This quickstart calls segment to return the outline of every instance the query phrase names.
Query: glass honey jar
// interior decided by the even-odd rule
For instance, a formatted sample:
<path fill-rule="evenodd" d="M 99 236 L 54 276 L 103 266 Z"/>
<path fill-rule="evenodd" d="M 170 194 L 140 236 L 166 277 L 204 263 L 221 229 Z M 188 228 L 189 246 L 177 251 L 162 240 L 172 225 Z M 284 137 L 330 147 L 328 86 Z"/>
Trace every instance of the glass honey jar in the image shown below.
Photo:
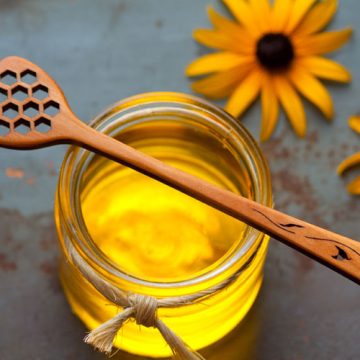
<path fill-rule="evenodd" d="M 219 340 L 232 330 L 244 317 L 251 307 L 260 289 L 269 238 L 262 233 L 231 217 L 167 186 L 108 159 L 72 145 L 67 153 L 61 169 L 55 203 L 55 216 L 62 253 L 60 268 L 60 277 L 64 291 L 72 310 L 84 323 L 88 329 L 93 329 L 117 314 L 120 310 L 101 295 L 82 275 L 70 259 L 65 242 L 70 242 L 84 261 L 101 277 L 124 291 L 159 298 L 189 295 L 212 287 L 244 269 L 229 286 L 191 305 L 158 309 L 159 317 L 194 350 L 200 349 Z M 212 183 L 268 206 L 272 205 L 271 185 L 268 167 L 258 146 L 248 132 L 226 112 L 200 99 L 188 95 L 164 92 L 143 94 L 120 101 L 95 118 L 91 123 L 92 127 L 162 161 Z M 128 321 L 115 339 L 115 346 L 133 354 L 154 357 L 165 357 L 172 354 L 159 333 L 155 328 L 140 327 L 133 321 Z"/>

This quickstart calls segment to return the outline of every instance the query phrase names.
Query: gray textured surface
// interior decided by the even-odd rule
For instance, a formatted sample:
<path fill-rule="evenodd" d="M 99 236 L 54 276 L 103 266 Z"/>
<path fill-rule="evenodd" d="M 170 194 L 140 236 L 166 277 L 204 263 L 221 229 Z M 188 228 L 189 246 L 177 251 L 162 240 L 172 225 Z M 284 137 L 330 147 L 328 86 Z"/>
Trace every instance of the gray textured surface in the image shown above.
<path fill-rule="evenodd" d="M 1 56 L 16 54 L 29 58 L 53 75 L 65 92 L 74 111 L 86 121 L 108 105 L 126 96 L 145 91 L 164 90 L 188 92 L 188 83 L 183 74 L 184 65 L 204 51 L 191 40 L 191 29 L 208 24 L 205 13 L 206 0 L 130 0 L 126 1 L 74 0 L 0 0 Z M 58 283 L 56 266 L 57 248 L 52 216 L 53 199 L 58 171 L 65 149 L 60 147 L 32 152 L 17 152 L 0 149 L 0 360 L 37 359 L 41 360 L 86 359 L 104 359 L 82 343 L 84 327 L 70 312 Z M 359 287 L 280 244 L 273 241 L 266 268 L 265 285 L 255 307 L 241 326 L 221 343 L 206 351 L 209 359 L 270 359 L 359 359 L 360 303 Z M 279 209 L 358 239 L 359 226 L 360 198 L 349 197 L 344 190 L 344 181 L 336 176 L 335 167 L 340 160 L 360 148 L 359 137 L 347 128 L 346 117 L 360 110 L 360 71 L 358 67 L 360 48 L 356 32 L 352 42 L 333 56 L 351 69 L 355 78 L 352 86 L 329 86 L 336 104 L 337 114 L 334 124 L 328 125 L 311 106 L 307 106 L 309 122 L 309 137 L 304 140 L 296 140 L 283 117 L 273 139 L 263 146 L 272 168 L 276 204 Z M 360 3 L 356 0 L 341 1 L 340 10 L 331 27 L 342 27 L 349 24 L 360 30 L 359 19 Z M 257 137 L 260 111 L 258 104 L 244 117 L 244 123 Z M 9 168 L 23 169 L 18 178 L 9 177 Z M 114 359 L 134 359 L 120 352 Z"/>

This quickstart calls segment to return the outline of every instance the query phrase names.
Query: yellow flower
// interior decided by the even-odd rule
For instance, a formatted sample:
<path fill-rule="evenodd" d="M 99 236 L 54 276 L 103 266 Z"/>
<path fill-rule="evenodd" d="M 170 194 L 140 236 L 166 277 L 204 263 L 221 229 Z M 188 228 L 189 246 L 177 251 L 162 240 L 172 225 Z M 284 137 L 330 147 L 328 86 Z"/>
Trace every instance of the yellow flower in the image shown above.
<path fill-rule="evenodd" d="M 299 93 L 320 109 L 327 119 L 331 119 L 334 113 L 332 100 L 327 90 L 317 78 L 331 80 L 346 83 L 351 81 L 351 76 L 345 68 L 333 61 L 319 56 L 337 49 L 347 42 L 352 32 L 350 28 L 319 33 L 330 21 L 336 12 L 337 0 L 325 0 L 320 2 L 315 0 L 275 0 L 272 6 L 268 0 L 222 0 L 237 20 L 232 21 L 216 12 L 213 8 L 209 8 L 209 17 L 215 29 L 199 29 L 194 32 L 194 37 L 199 43 L 221 51 L 206 55 L 192 62 L 185 71 L 188 76 L 210 75 L 194 82 L 191 87 L 194 91 L 213 99 L 218 99 L 230 96 L 225 109 L 235 116 L 240 116 L 260 94 L 262 105 L 261 141 L 267 140 L 273 132 L 278 118 L 280 105 L 283 107 L 294 130 L 301 137 L 306 134 L 306 117 Z"/>
<path fill-rule="evenodd" d="M 360 152 L 358 152 L 345 159 L 345 160 L 341 162 L 337 169 L 338 174 L 341 175 L 347 170 L 351 168 L 360 164 Z M 357 178 L 348 184 L 347 189 L 349 193 L 356 195 L 360 195 L 360 176 L 357 177 Z M 360 134 L 360 116 L 352 116 L 349 120 L 349 125 L 351 129 Z"/>

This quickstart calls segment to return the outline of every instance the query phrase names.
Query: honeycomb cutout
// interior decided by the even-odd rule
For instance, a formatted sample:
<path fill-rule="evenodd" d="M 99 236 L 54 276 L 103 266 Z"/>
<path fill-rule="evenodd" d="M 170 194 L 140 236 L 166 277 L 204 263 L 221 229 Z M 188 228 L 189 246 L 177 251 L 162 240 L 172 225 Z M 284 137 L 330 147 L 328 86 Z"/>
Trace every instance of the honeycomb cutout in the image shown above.
<path fill-rule="evenodd" d="M 37 74 L 32 70 L 28 69 L 19 73 L 9 70 L 4 71 L 0 75 L 0 137 L 5 136 L 12 132 L 25 135 L 32 131 L 44 134 L 50 131 L 52 127 L 52 118 L 56 116 L 60 110 L 60 104 L 48 97 L 50 96 L 48 87 L 38 81 Z"/>

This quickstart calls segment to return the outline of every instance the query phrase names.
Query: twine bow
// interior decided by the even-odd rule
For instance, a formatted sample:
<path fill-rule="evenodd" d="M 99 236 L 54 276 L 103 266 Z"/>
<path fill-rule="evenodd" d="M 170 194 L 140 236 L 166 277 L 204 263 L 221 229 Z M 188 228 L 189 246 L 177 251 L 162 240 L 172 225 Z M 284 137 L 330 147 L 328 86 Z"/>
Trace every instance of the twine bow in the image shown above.
<path fill-rule="evenodd" d="M 149 296 L 145 296 L 137 294 L 130 294 L 127 299 L 128 303 L 124 310 L 111 319 L 89 333 L 84 340 L 85 342 L 94 346 L 100 351 L 109 354 L 112 350 L 114 338 L 119 330 L 128 319 L 134 318 L 137 324 L 147 327 L 157 328 L 174 353 L 174 356 L 180 360 L 205 360 L 200 354 L 191 351 L 183 341 L 173 332 L 158 318 L 157 313 L 159 302 L 156 298 Z"/>
<path fill-rule="evenodd" d="M 190 295 L 168 298 L 157 299 L 153 297 L 130 293 L 127 293 L 106 281 L 95 272 L 82 258 L 68 239 L 64 242 L 69 255 L 74 264 L 88 281 L 105 297 L 113 303 L 123 308 L 123 311 L 90 332 L 84 339 L 85 342 L 92 345 L 100 351 L 110 355 L 112 350 L 114 340 L 118 332 L 127 320 L 134 318 L 137 324 L 147 327 L 157 328 L 173 352 L 175 359 L 182 360 L 205 360 L 200 354 L 192 350 L 162 321 L 158 317 L 157 308 L 172 308 L 192 304 L 199 299 L 203 299 L 225 288 L 235 281 L 239 276 L 251 263 L 257 251 L 253 254 L 239 270 L 232 276 L 220 283 L 210 288 Z"/>

